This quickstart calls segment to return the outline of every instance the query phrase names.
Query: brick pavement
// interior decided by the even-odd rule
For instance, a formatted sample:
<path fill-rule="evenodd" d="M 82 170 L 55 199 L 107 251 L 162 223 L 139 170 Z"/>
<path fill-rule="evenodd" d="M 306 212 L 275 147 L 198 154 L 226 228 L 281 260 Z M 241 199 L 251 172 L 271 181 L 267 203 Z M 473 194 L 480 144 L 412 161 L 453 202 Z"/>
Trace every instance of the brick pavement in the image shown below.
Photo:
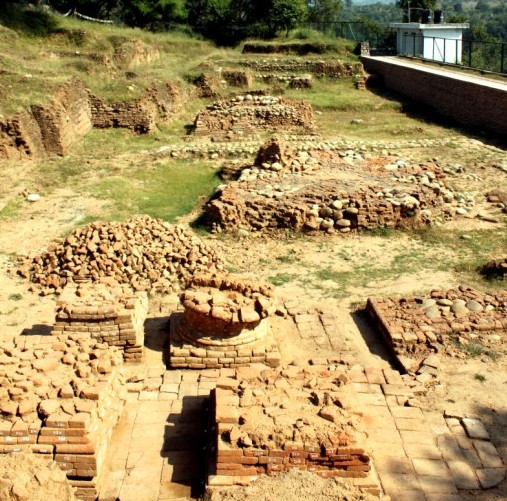
<path fill-rule="evenodd" d="M 478 419 L 446 417 L 430 411 L 424 411 L 419 407 L 405 405 L 410 401 L 416 404 L 414 392 L 400 382 L 393 384 L 389 381 L 399 381 L 400 375 L 395 370 L 357 367 L 351 373 L 362 410 L 368 446 L 372 451 L 377 473 L 384 491 L 395 501 L 458 501 L 462 499 L 458 490 L 474 490 L 493 487 L 505 477 L 505 466 L 485 429 Z"/>
<path fill-rule="evenodd" d="M 129 398 L 119 423 L 114 432 L 100 484 L 100 501 L 139 501 L 190 500 L 202 489 L 206 466 L 205 436 L 208 396 L 219 378 L 234 376 L 234 369 L 182 370 L 166 370 L 163 360 L 163 347 L 166 342 L 163 319 L 150 319 L 153 335 L 146 335 L 146 358 L 143 377 L 131 377 Z M 383 490 L 395 501 L 460 501 L 459 489 L 476 489 L 489 486 L 505 475 L 505 466 L 490 440 L 470 437 L 469 433 L 484 433 L 479 424 L 449 416 L 445 417 L 408 404 L 417 405 L 419 386 L 409 387 L 396 370 L 355 365 L 349 371 L 357 396 L 357 414 L 362 415 L 369 449 Z M 295 320 L 299 332 L 303 331 L 305 322 Z M 323 321 L 319 318 L 320 326 L 315 328 L 325 332 Z M 308 323 L 319 324 L 311 314 L 312 318 Z"/>

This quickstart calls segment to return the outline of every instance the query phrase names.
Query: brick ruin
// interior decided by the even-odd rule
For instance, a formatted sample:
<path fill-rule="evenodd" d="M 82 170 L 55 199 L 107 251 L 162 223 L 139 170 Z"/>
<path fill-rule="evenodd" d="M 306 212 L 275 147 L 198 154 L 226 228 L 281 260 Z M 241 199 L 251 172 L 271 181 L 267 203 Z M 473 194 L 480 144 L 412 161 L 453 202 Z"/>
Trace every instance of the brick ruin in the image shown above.
<path fill-rule="evenodd" d="M 99 283 L 95 284 L 87 283 L 75 286 L 67 286 L 57 301 L 56 320 L 52 330 L 52 335 L 66 335 L 83 334 L 88 335 L 96 342 L 118 347 L 122 352 L 125 362 L 134 362 L 139 363 L 143 360 L 144 346 L 144 323 L 147 315 L 148 301 L 146 293 L 142 292 L 133 293 L 129 288 L 120 286 L 116 283 L 112 288 L 109 280 L 108 285 Z"/>
<path fill-rule="evenodd" d="M 218 101 L 209 105 L 196 116 L 194 123 L 194 135 L 199 136 L 211 137 L 215 140 L 230 140 L 237 136 L 245 136 L 258 133 L 260 130 L 267 131 L 283 130 L 296 131 L 303 133 L 313 129 L 313 111 L 311 105 L 307 103 L 273 96 L 246 94 L 224 101 Z"/>
<path fill-rule="evenodd" d="M 57 91 L 55 95 L 47 105 L 35 104 L 31 106 L 31 112 L 40 128 L 44 147 L 47 154 L 55 154 L 62 155 L 69 147 L 92 129 L 92 115 L 90 107 L 89 92 L 83 81 L 78 78 L 74 77 Z"/>
<path fill-rule="evenodd" d="M 268 316 L 274 314 L 273 298 L 273 290 L 270 285 L 226 275 L 196 275 L 180 298 L 184 311 L 180 313 L 174 313 L 170 319 L 170 332 L 169 365 L 173 368 L 212 369 L 244 366 L 253 363 L 265 363 L 270 366 L 275 367 L 280 364 L 280 355 L 274 338 L 271 332 Z"/>
<path fill-rule="evenodd" d="M 90 94 L 90 104 L 92 116 L 93 128 L 126 128 L 138 133 L 147 133 L 156 129 L 158 123 L 168 119 L 172 114 L 180 108 L 182 100 L 180 91 L 174 83 L 168 82 L 161 87 L 154 87 L 149 89 L 140 97 L 131 101 L 122 101 L 111 104 L 99 97 Z"/>
<path fill-rule="evenodd" d="M 385 298 L 369 298 L 366 309 L 372 321 L 376 325 L 386 342 L 406 370 L 417 368 L 421 361 L 431 353 L 438 352 L 458 352 L 461 346 L 466 350 L 467 345 L 479 343 L 485 347 L 494 346 L 507 330 L 507 290 L 483 292 L 467 287 L 461 286 L 450 290 L 433 290 L 425 297 Z"/>
<path fill-rule="evenodd" d="M 218 380 L 216 389 L 212 393 L 212 406 L 215 426 L 214 441 L 215 459 L 211 465 L 210 486 L 247 484 L 259 475 L 274 475 L 293 468 L 309 471 L 326 478 L 337 476 L 352 479 L 361 479 L 362 487 L 379 492 L 375 479 L 369 479 L 371 467 L 369 454 L 365 451 L 359 418 L 354 416 L 355 398 L 350 378 L 346 374 L 346 366 L 320 367 L 298 367 L 292 366 L 282 369 L 270 369 L 256 366 L 251 368 L 238 369 L 232 377 L 224 377 Z"/>
<path fill-rule="evenodd" d="M 170 224 L 164 221 L 146 216 L 139 216 L 120 223 L 96 222 L 76 230 L 66 238 L 50 245 L 47 251 L 39 255 L 19 258 L 20 264 L 18 274 L 33 281 L 31 288 L 45 295 L 61 291 L 66 285 L 84 281 L 99 282 L 108 276 L 136 291 L 156 291 L 164 293 L 181 290 L 181 285 L 195 273 L 220 270 L 222 266 L 215 251 L 202 241 L 192 232 L 182 226 Z"/>
<path fill-rule="evenodd" d="M 91 338 L 89 333 L 76 332 L 71 334 L 52 336 L 20 336 L 11 344 L 3 342 L 0 351 L 2 385 L 0 392 L 0 454 L 24 451 L 29 451 L 55 461 L 66 474 L 70 484 L 76 488 L 76 496 L 83 501 L 94 501 L 97 495 L 97 483 L 113 429 L 121 414 L 126 397 L 122 367 L 122 356 L 119 350 Z"/>
<path fill-rule="evenodd" d="M 0 121 L 0 154 L 3 159 L 21 159 L 27 157 L 42 157 L 48 154 L 63 154 L 70 145 L 92 129 L 92 120 L 89 102 L 89 91 L 81 80 L 74 77 L 59 89 L 47 105 L 34 104 L 26 111 L 17 114 L 12 117 Z"/>
<path fill-rule="evenodd" d="M 69 147 L 95 127 L 99 128 L 116 127 L 128 128 L 139 133 L 145 133 L 154 130 L 157 124 L 166 119 L 180 107 L 183 101 L 181 92 L 174 83 L 168 82 L 163 85 L 147 89 L 143 95 L 135 100 L 111 104 L 92 94 L 83 81 L 75 76 L 59 88 L 48 104 L 43 105 L 37 104 L 31 105 L 30 109 L 0 121 L 0 158 L 7 159 L 41 158 L 49 154 L 63 155 Z"/>
<path fill-rule="evenodd" d="M 237 173 L 230 169 L 226 176 L 238 178 L 221 187 L 205 208 L 208 223 L 216 230 L 235 231 L 241 228 L 251 231 L 262 231 L 288 228 L 298 231 L 319 231 L 344 233 L 382 228 L 421 227 L 439 217 L 452 217 L 455 197 L 452 189 L 448 186 L 445 174 L 441 167 L 431 164 L 412 165 L 392 163 L 388 158 L 364 159 L 353 155 L 349 157 L 339 152 L 298 151 L 277 138 L 268 142 L 261 148 L 253 165 L 239 165 Z"/>

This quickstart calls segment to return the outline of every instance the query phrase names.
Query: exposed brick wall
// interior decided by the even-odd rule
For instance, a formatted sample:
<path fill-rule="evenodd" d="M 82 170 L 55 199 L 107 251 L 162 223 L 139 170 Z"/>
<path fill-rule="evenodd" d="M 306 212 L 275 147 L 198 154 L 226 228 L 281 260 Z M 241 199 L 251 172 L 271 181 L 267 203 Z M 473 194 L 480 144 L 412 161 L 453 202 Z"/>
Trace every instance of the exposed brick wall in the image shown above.
<path fill-rule="evenodd" d="M 507 108 L 507 91 L 489 86 L 460 79 L 459 72 L 455 77 L 450 70 L 447 75 L 431 73 L 423 68 L 418 68 L 403 66 L 387 60 L 368 57 L 363 57 L 362 62 L 369 73 L 381 75 L 386 87 L 429 106 L 441 114 L 465 124 L 485 128 L 503 135 L 507 135 L 507 121 L 504 116 Z"/>
<path fill-rule="evenodd" d="M 140 133 L 151 132 L 159 122 L 166 120 L 182 106 L 183 96 L 178 87 L 172 82 L 168 82 L 162 86 L 150 88 L 139 98 L 133 101 L 110 104 L 91 93 L 82 80 L 75 76 L 60 88 L 47 105 L 34 104 L 27 110 L 4 120 L 0 120 L 0 159 L 22 159 L 27 157 L 40 158 L 48 154 L 63 155 L 70 146 L 94 128 L 123 127 Z"/>
<path fill-rule="evenodd" d="M 16 160 L 25 158 L 29 156 L 41 156 L 44 151 L 44 147 L 39 126 L 33 115 L 27 111 L 23 111 L 5 120 L 0 121 L 0 158 Z"/>
<path fill-rule="evenodd" d="M 156 128 L 157 123 L 168 118 L 172 112 L 179 108 L 181 95 L 177 87 L 169 81 L 163 86 L 159 88 L 151 88 L 146 91 L 144 95 L 135 100 L 118 102 L 111 104 L 99 97 L 90 94 L 92 121 L 95 128 L 108 128 L 112 127 L 127 128 L 140 133 L 150 132 Z"/>
<path fill-rule="evenodd" d="M 89 97 L 88 89 L 80 79 L 74 77 L 61 87 L 48 105 L 31 105 L 31 111 L 40 127 L 42 139 L 46 152 L 63 155 L 70 146 L 89 131 L 92 127 Z"/>

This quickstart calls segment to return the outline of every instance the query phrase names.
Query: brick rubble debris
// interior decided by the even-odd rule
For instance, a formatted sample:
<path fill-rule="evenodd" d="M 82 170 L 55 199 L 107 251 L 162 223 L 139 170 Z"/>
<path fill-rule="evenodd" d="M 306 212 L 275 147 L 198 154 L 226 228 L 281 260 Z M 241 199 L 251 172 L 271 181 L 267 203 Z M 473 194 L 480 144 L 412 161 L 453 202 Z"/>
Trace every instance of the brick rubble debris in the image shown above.
<path fill-rule="evenodd" d="M 56 461 L 76 490 L 76 496 L 83 501 L 95 500 L 97 482 L 113 429 L 121 414 L 126 397 L 124 382 L 122 353 L 118 349 L 91 339 L 89 333 L 76 333 L 68 336 L 20 336 L 12 343 L 3 343 L 0 349 L 0 376 L 2 383 L 0 390 L 0 454 L 24 451 L 36 453 Z"/>
<path fill-rule="evenodd" d="M 448 290 L 433 290 L 425 297 L 381 298 L 369 298 L 366 309 L 375 324 L 406 370 L 416 370 L 424 359 L 432 353 L 445 353 L 465 358 L 467 350 L 476 350 L 487 355 L 507 334 L 507 290 L 495 290 L 484 292 L 463 286 Z"/>
<path fill-rule="evenodd" d="M 5 501 L 75 501 L 74 490 L 68 482 L 65 474 L 51 458 L 41 455 L 24 452 L 19 452 L 3 456 L 0 460 L 0 500 Z"/>
<path fill-rule="evenodd" d="M 112 277 L 121 284 L 127 284 L 135 291 L 145 291 L 170 292 L 180 290 L 181 283 L 189 279 L 194 273 L 222 268 L 215 252 L 188 229 L 146 216 L 139 216 L 124 222 L 96 222 L 76 230 L 66 238 L 50 246 L 47 251 L 38 256 L 23 258 L 18 273 L 22 276 L 30 279 L 43 294 L 49 294 L 60 290 L 68 283 L 87 281 L 97 282 L 104 277 Z"/>

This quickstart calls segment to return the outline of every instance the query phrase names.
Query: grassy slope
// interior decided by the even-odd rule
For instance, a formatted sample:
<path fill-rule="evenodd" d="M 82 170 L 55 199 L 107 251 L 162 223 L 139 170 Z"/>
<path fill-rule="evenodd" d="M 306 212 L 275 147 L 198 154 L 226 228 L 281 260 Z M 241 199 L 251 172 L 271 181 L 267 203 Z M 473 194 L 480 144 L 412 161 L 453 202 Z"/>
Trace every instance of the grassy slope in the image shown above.
<path fill-rule="evenodd" d="M 208 59 L 233 60 L 241 57 L 239 51 L 218 49 L 206 42 L 175 33 L 155 34 L 59 18 L 49 37 L 24 31 L 17 33 L 0 27 L 0 110 L 5 115 L 36 101 L 47 101 L 52 89 L 72 75 L 79 75 L 98 94 L 115 100 L 134 95 L 155 80 L 178 79 L 185 82 L 188 76 L 200 73 L 199 64 Z M 153 161 L 147 153 L 165 144 L 184 143 L 186 134 L 185 126 L 190 125 L 196 112 L 206 104 L 207 100 L 193 99 L 184 111 L 150 135 L 138 136 L 122 129 L 94 130 L 73 147 L 64 158 L 54 157 L 44 160 L 34 170 L 29 184 L 45 196 L 57 188 L 67 187 L 79 194 L 92 195 L 107 203 L 101 219 L 124 219 L 133 214 L 145 213 L 171 221 L 192 211 L 199 199 L 209 195 L 219 182 L 215 175 L 216 162 L 175 160 Z M 358 92 L 352 80 L 316 80 L 313 89 L 287 91 L 287 97 L 308 100 L 314 106 L 319 134 L 324 138 L 337 139 L 392 140 L 419 138 L 437 138 L 456 134 L 455 130 L 436 123 L 415 107 L 383 92 Z M 507 243 L 494 232 L 476 231 L 472 242 L 461 240 L 458 232 L 436 229 L 418 236 L 422 243 L 416 250 L 403 251 L 389 269 L 379 269 L 371 263 L 363 264 L 350 271 L 333 270 L 326 266 L 312 267 L 307 278 L 314 285 L 322 284 L 326 277 L 335 283 L 352 284 L 359 274 L 365 280 L 389 278 L 422 265 L 434 270 L 451 269 L 466 276 L 475 274 L 475 264 L 497 256 Z M 157 48 L 161 55 L 159 61 L 132 69 L 136 76 L 127 79 L 124 70 L 94 65 L 82 54 L 97 53 L 110 54 L 121 41 L 132 38 L 139 39 Z M 11 196 L 0 215 L 4 219 L 23 218 L 24 206 L 19 197 Z M 467 153 L 450 148 L 438 151 L 423 151 L 422 155 L 437 155 L 450 160 L 459 156 L 464 163 Z M 436 262 L 429 249 L 459 249 L 454 260 L 442 259 Z M 274 281 L 291 279 L 280 270 L 281 276 L 274 277 Z M 132 83 L 136 86 L 134 93 L 127 89 Z M 363 122 L 351 123 L 359 117 Z"/>

